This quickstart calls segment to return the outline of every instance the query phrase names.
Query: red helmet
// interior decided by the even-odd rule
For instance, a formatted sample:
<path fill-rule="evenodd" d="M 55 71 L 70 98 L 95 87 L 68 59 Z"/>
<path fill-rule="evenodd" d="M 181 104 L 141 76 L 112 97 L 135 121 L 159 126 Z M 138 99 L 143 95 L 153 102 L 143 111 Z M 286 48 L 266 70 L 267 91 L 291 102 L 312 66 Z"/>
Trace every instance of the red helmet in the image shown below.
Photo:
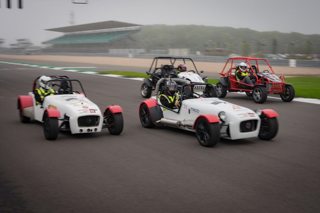
<path fill-rule="evenodd" d="M 187 69 L 186 65 L 182 64 L 180 64 L 177 69 L 180 71 L 186 71 Z"/>

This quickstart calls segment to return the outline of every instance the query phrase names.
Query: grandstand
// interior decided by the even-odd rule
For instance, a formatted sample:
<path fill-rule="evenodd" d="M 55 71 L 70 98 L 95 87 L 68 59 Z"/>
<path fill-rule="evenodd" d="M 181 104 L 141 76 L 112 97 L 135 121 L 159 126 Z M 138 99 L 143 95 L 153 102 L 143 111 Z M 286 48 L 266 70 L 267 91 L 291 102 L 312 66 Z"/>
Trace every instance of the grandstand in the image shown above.
<path fill-rule="evenodd" d="M 106 22 L 101 22 L 86 24 L 63 27 L 50 29 L 46 29 L 49 31 L 58 32 L 65 34 L 61 36 L 44 42 L 42 43 L 50 46 L 46 50 L 46 52 L 108 52 L 112 47 L 118 46 L 119 42 L 125 44 L 125 41 L 129 39 L 131 35 L 141 30 L 141 25 L 129 23 L 114 21 L 104 21 Z"/>

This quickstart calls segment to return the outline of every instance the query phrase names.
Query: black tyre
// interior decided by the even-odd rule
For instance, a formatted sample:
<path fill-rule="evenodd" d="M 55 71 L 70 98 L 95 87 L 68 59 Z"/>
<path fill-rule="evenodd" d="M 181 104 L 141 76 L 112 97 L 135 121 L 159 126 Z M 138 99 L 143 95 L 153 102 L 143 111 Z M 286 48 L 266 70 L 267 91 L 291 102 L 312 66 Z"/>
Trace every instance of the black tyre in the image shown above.
<path fill-rule="evenodd" d="M 226 97 L 227 93 L 227 88 L 220 83 L 222 82 L 218 82 L 216 85 L 216 94 L 218 98 L 222 98 Z"/>
<path fill-rule="evenodd" d="M 293 87 L 294 86 L 289 85 L 285 85 L 284 93 L 282 94 L 280 94 L 281 99 L 285 102 L 290 102 L 294 99 L 295 95 L 295 91 Z"/>
<path fill-rule="evenodd" d="M 207 85 L 205 88 L 205 89 L 204 93 L 206 97 L 217 97 L 216 90 L 214 86 L 212 85 Z"/>
<path fill-rule="evenodd" d="M 148 86 L 148 84 L 144 82 L 143 84 L 142 82 L 141 89 L 141 96 L 144 98 L 150 98 L 152 93 L 152 87 Z"/>
<path fill-rule="evenodd" d="M 150 111 L 146 104 L 142 104 L 139 109 L 139 115 L 140 121 L 142 126 L 146 128 L 151 128 L 155 126 L 153 122 L 152 123 L 152 119 L 151 116 Z"/>
<path fill-rule="evenodd" d="M 123 117 L 122 113 L 118 113 L 114 114 L 109 110 L 108 109 L 104 115 L 104 119 L 106 123 L 110 134 L 115 135 L 120 135 L 123 130 L 124 123 L 123 118 Z"/>
<path fill-rule="evenodd" d="M 196 131 L 196 136 L 200 145 L 207 147 L 211 147 L 216 145 L 220 140 L 220 128 L 219 123 L 209 123 L 205 118 L 201 118 L 197 121 L 195 129 Z"/>
<path fill-rule="evenodd" d="M 49 140 L 56 140 L 58 136 L 59 131 L 58 120 L 57 118 L 50 118 L 47 116 L 45 116 L 43 126 L 44 134 L 46 139 Z"/>
<path fill-rule="evenodd" d="M 261 124 L 259 133 L 258 137 L 263 140 L 270 140 L 274 138 L 277 135 L 279 126 L 278 127 L 278 122 L 277 118 L 268 118 L 264 116 L 262 116 L 261 119 Z"/>
<path fill-rule="evenodd" d="M 268 94 L 266 89 L 265 87 L 257 86 L 258 87 L 254 87 L 252 94 L 252 99 L 253 97 L 254 102 L 259 103 L 264 103 L 267 99 Z"/>
<path fill-rule="evenodd" d="M 30 118 L 27 117 L 23 115 L 22 110 L 23 109 L 19 109 L 19 118 L 21 123 L 29 123 L 30 122 Z"/>

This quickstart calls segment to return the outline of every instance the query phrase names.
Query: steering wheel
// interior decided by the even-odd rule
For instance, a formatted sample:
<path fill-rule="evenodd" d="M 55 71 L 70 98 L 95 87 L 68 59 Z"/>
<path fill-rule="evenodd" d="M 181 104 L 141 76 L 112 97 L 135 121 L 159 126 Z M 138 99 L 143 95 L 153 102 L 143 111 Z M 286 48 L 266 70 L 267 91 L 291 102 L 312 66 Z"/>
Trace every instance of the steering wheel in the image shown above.
<path fill-rule="evenodd" d="M 196 73 L 196 71 L 194 70 L 189 70 L 186 72 L 191 72 Z"/>
<path fill-rule="evenodd" d="M 261 72 L 265 73 L 269 73 L 269 70 L 264 70 Z"/>

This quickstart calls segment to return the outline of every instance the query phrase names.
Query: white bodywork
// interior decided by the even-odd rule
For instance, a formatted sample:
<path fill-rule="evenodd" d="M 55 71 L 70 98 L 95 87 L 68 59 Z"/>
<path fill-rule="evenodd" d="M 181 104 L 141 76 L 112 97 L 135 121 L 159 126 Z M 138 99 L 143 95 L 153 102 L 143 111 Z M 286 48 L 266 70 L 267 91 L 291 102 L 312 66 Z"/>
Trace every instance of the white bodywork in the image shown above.
<path fill-rule="evenodd" d="M 191 81 L 191 82 L 200 83 L 205 83 L 201 77 L 200 75 L 199 77 L 199 75 L 195 73 L 190 71 L 185 71 L 187 72 L 180 72 L 178 75 L 179 78 Z"/>
<path fill-rule="evenodd" d="M 85 133 L 100 132 L 102 128 L 103 122 L 103 117 L 101 112 L 98 106 L 87 98 L 82 94 L 53 95 L 45 97 L 42 107 L 40 104 L 36 105 L 36 101 L 32 92 L 28 95 L 32 96 L 33 102 L 33 106 L 23 109 L 23 115 L 39 122 L 43 122 L 43 115 L 46 109 L 51 108 L 57 109 L 60 113 L 59 122 L 59 127 L 68 116 L 69 122 L 70 130 L 72 134 Z M 98 124 L 94 126 L 78 126 L 78 118 L 83 116 L 98 116 L 99 118 Z"/>
<path fill-rule="evenodd" d="M 221 137 L 234 140 L 235 139 L 241 139 L 246 138 L 257 137 L 259 133 L 260 125 L 260 118 L 257 113 L 247 108 L 221 100 L 217 98 L 196 98 L 192 99 L 183 100 L 181 105 L 180 112 L 178 109 L 170 110 L 164 107 L 161 107 L 163 114 L 163 118 L 157 122 L 167 125 L 172 126 L 191 131 L 195 131 L 193 127 L 197 118 L 202 115 L 213 115 L 217 116 L 222 111 L 224 111 L 226 115 L 226 119 L 220 122 L 221 127 L 220 132 Z M 240 132 L 240 123 L 249 120 L 256 120 L 256 127 L 254 131 L 244 132 Z M 158 99 L 159 106 L 161 104 Z M 157 97 L 152 97 L 155 99 Z"/>

